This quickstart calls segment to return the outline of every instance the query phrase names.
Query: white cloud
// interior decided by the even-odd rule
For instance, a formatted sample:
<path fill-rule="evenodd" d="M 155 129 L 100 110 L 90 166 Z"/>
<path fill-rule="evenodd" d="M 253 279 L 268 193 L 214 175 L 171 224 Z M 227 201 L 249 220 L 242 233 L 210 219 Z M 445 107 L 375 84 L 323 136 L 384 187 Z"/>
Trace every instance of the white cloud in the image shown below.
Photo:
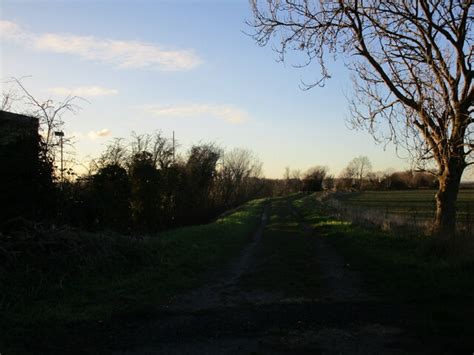
<path fill-rule="evenodd" d="M 110 89 L 97 86 L 83 86 L 85 87 L 68 88 L 60 87 L 52 88 L 47 90 L 54 94 L 66 96 L 68 95 L 84 97 L 103 96 L 117 95 L 119 90 L 114 89 Z"/>
<path fill-rule="evenodd" d="M 111 130 L 106 128 L 96 131 L 90 131 L 86 134 L 85 134 L 81 132 L 74 132 L 70 135 L 74 137 L 74 138 L 84 140 L 84 139 L 93 140 L 94 140 L 111 136 Z"/>
<path fill-rule="evenodd" d="M 247 112 L 232 105 L 222 105 L 200 104 L 182 104 L 180 105 L 149 105 L 145 107 L 145 111 L 157 117 L 193 117 L 212 116 L 230 123 L 237 124 L 248 121 L 251 118 Z"/>
<path fill-rule="evenodd" d="M 28 47 L 51 52 L 74 55 L 86 60 L 105 63 L 121 68 L 139 68 L 168 71 L 180 71 L 193 69 L 203 61 L 191 50 L 175 50 L 165 49 L 154 44 L 138 41 L 107 39 L 90 36 L 81 36 L 49 33 L 41 34 L 34 34 L 23 29 L 16 23 L 9 21 L 0 21 L 0 37 L 5 40 L 15 41 Z"/>
<path fill-rule="evenodd" d="M 92 140 L 98 139 L 99 138 L 103 138 L 107 137 L 111 135 L 111 131 L 108 129 L 100 129 L 102 130 L 94 131 L 90 131 L 87 135 L 88 138 Z"/>
<path fill-rule="evenodd" d="M 26 34 L 25 32 L 21 30 L 20 26 L 13 22 L 9 21 L 0 21 L 0 32 L 2 37 L 8 39 L 21 39 L 22 36 Z"/>

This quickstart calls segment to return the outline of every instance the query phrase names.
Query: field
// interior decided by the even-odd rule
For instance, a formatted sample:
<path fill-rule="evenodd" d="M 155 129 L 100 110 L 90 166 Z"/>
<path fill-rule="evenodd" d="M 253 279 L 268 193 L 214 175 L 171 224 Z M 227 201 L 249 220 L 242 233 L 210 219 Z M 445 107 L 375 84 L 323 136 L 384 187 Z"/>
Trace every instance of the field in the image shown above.
<path fill-rule="evenodd" d="M 335 201 L 340 202 L 339 207 L 350 209 L 350 213 L 355 217 L 359 216 L 368 219 L 373 219 L 374 222 L 382 222 L 391 221 L 396 224 L 403 224 L 419 226 L 425 226 L 430 223 L 434 216 L 435 208 L 435 190 L 408 190 L 406 191 L 368 191 L 352 193 L 337 193 L 332 195 Z M 474 224 L 474 190 L 460 190 L 457 203 L 458 224 L 465 230 L 471 231 Z"/>

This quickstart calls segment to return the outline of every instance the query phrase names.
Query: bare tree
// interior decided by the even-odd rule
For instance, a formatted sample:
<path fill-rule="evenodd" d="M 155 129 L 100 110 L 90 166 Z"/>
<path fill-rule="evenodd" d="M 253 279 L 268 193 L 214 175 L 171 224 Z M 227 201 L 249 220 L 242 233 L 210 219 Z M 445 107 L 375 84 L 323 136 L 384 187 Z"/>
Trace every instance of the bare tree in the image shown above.
<path fill-rule="evenodd" d="M 11 111 L 13 106 L 16 101 L 18 101 L 18 95 L 12 88 L 2 89 L 2 99 L 0 105 L 0 110 L 7 111 Z"/>
<path fill-rule="evenodd" d="M 351 160 L 345 170 L 348 177 L 355 179 L 357 182 L 357 187 L 362 190 L 363 187 L 363 182 L 368 176 L 372 169 L 371 163 L 368 157 L 364 156 L 360 156 Z"/>
<path fill-rule="evenodd" d="M 431 0 L 396 1 L 362 0 L 317 1 L 303 0 L 271 0 L 265 1 L 251 0 L 254 17 L 254 39 L 261 45 L 265 45 L 278 33 L 281 39 L 278 50 L 283 60 L 287 50 L 298 50 L 307 54 L 308 64 L 315 60 L 319 63 L 321 71 L 320 79 L 308 86 L 322 85 L 330 75 L 326 66 L 328 55 L 346 54 L 348 66 L 354 75 L 355 97 L 352 102 L 352 117 L 355 124 L 366 128 L 379 139 L 383 138 L 407 148 L 419 162 L 434 161 L 437 166 L 439 189 L 436 195 L 437 206 L 434 223 L 434 232 L 439 235 L 452 236 L 455 228 L 455 204 L 463 171 L 470 164 L 474 145 L 472 134 L 474 92 L 473 79 L 473 0 L 453 0 L 449 1 Z"/>
<path fill-rule="evenodd" d="M 156 132 L 152 134 L 145 134 L 139 135 L 132 131 L 132 140 L 130 145 L 132 157 L 139 153 L 148 152 L 150 153 L 152 162 L 155 168 L 164 169 L 169 167 L 173 161 L 173 147 L 172 142 L 161 134 L 161 132 Z"/>
<path fill-rule="evenodd" d="M 225 204 L 242 202 L 244 200 L 254 191 L 250 191 L 258 187 L 251 183 L 262 177 L 262 164 L 259 160 L 250 150 L 239 148 L 235 148 L 222 155 L 222 163 L 220 173 L 219 175 L 223 201 Z"/>
<path fill-rule="evenodd" d="M 66 157 L 61 156 L 62 162 L 60 172 L 63 180 L 65 175 L 71 177 L 75 175 L 74 171 L 72 167 L 75 163 L 72 138 L 61 136 L 58 138 L 55 133 L 63 130 L 64 124 L 63 116 L 67 113 L 75 113 L 81 108 L 75 103 L 80 100 L 88 101 L 80 97 L 74 96 L 68 96 L 58 103 L 50 98 L 43 100 L 37 98 L 23 85 L 22 78 L 13 78 L 3 82 L 1 109 L 22 114 L 38 118 L 39 124 L 39 132 L 41 139 L 40 159 L 49 162 L 54 166 L 58 150 L 65 147 L 70 149 L 65 151 Z"/>
<path fill-rule="evenodd" d="M 176 143 L 173 147 L 173 142 L 166 138 L 162 136 L 160 132 L 156 132 L 151 138 L 151 146 L 152 158 L 154 163 L 157 168 L 163 169 L 167 168 L 173 164 L 174 152 L 176 148 Z"/>
<path fill-rule="evenodd" d="M 3 93 L 4 101 L 7 101 L 3 103 L 6 107 L 11 108 L 12 100 L 20 102 L 25 106 L 23 113 L 35 117 L 39 118 L 39 125 L 40 133 L 43 139 L 45 153 L 54 160 L 54 154 L 57 144 L 55 141 L 55 132 L 63 129 L 64 124 L 63 115 L 66 113 L 75 113 L 81 108 L 75 103 L 79 100 L 85 100 L 77 96 L 67 96 L 61 102 L 56 102 L 50 98 L 44 100 L 40 100 L 33 96 L 27 88 L 23 84 L 21 79 L 13 78 L 9 81 L 13 83 L 19 88 L 21 94 L 17 94 L 13 91 Z"/>
<path fill-rule="evenodd" d="M 105 167 L 109 165 L 124 167 L 126 166 L 129 155 L 129 150 L 123 138 L 114 138 L 106 147 L 105 151 L 102 154 L 97 160 L 92 162 L 96 165 L 95 170 Z"/>
<path fill-rule="evenodd" d="M 262 164 L 254 154 L 250 150 L 241 148 L 235 148 L 223 155 L 223 164 L 224 168 L 228 169 L 233 177 L 233 181 L 241 181 L 247 178 L 252 177 L 261 177 L 262 169 Z"/>

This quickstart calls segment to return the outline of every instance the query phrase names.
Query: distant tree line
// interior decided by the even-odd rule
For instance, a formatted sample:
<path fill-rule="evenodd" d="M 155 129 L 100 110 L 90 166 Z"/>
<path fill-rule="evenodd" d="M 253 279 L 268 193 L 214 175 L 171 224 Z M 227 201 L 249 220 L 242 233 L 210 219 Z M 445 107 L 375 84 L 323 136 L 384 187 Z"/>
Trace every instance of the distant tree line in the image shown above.
<path fill-rule="evenodd" d="M 438 181 L 435 175 L 429 172 L 409 170 L 399 171 L 373 172 L 370 160 L 364 156 L 359 156 L 350 161 L 337 178 L 329 173 L 329 169 L 324 166 L 313 166 L 303 173 L 299 170 L 290 170 L 290 167 L 285 168 L 283 179 L 279 180 L 273 184 L 273 194 L 280 195 L 302 191 L 307 192 L 313 192 L 325 190 L 395 190 L 418 189 L 434 189 L 438 188 Z"/>
<path fill-rule="evenodd" d="M 335 184 L 336 189 L 341 190 L 346 190 L 350 189 L 357 190 L 396 190 L 419 189 L 435 189 L 438 185 L 437 179 L 431 174 L 427 172 L 421 172 L 410 170 L 405 171 L 385 172 L 369 172 L 362 180 L 358 180 L 342 175 L 336 179 Z"/>

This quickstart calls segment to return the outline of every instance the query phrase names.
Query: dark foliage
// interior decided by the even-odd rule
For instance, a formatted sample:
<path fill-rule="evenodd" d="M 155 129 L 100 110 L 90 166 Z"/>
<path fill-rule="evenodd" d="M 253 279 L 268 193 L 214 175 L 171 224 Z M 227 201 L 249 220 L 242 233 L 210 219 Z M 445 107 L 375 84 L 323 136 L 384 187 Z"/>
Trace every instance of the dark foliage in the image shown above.
<path fill-rule="evenodd" d="M 310 192 L 323 191 L 323 183 L 327 175 L 328 171 L 327 167 L 317 166 L 316 167 L 310 168 L 305 175 L 303 179 L 303 191 Z"/>
<path fill-rule="evenodd" d="M 162 164 L 160 156 L 161 152 L 154 149 L 155 145 L 143 143 L 160 141 L 165 146 L 164 137 L 135 136 L 136 142 L 130 150 L 119 141 L 113 141 L 99 160 L 96 172 L 87 176 L 65 184 L 61 196 L 61 223 L 89 230 L 113 230 L 123 233 L 144 234 L 184 225 L 206 223 L 225 211 L 253 198 L 272 195 L 273 189 L 269 182 L 249 173 L 244 177 L 229 184 L 223 177 L 224 171 L 221 162 L 221 149 L 212 144 L 201 144 L 192 146 L 186 157 Z M 224 198 L 224 191 L 231 194 Z M 168 158 L 169 150 L 163 150 Z M 247 164 L 252 164 L 250 159 Z"/>

